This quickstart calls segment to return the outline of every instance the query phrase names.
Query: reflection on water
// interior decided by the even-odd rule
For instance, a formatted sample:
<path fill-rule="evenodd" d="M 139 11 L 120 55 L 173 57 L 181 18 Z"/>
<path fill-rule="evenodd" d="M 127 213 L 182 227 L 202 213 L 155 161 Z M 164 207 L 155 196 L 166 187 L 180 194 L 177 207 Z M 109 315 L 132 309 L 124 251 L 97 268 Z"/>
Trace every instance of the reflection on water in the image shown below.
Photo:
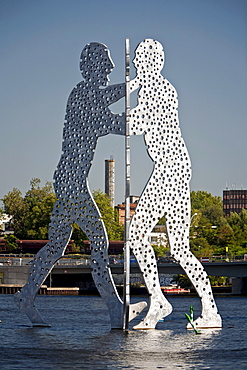
<path fill-rule="evenodd" d="M 117 333 L 111 332 L 102 336 L 98 339 L 102 340 L 101 353 L 106 353 L 109 349 L 114 353 L 116 363 L 120 366 L 117 368 L 123 368 L 123 366 L 130 369 L 150 369 L 163 368 L 176 369 L 180 368 L 184 369 L 199 368 L 200 362 L 204 368 L 214 339 L 219 335 L 219 331 L 206 332 L 200 335 L 196 335 L 192 332 L 178 333 L 172 330 L 164 330 L 139 331 L 138 332 L 130 331 L 128 335 L 121 336 Z"/>
<path fill-rule="evenodd" d="M 247 369 L 247 326 L 245 317 L 247 298 L 217 298 L 219 310 L 223 317 L 224 326 L 222 330 L 203 330 L 199 335 L 185 329 L 187 323 L 183 312 L 188 312 L 191 303 L 194 307 L 196 316 L 200 314 L 200 304 L 199 299 L 182 297 L 169 297 L 174 309 L 173 313 L 162 322 L 158 323 L 157 330 L 139 331 L 130 330 L 127 334 L 120 330 L 110 331 L 110 324 L 107 311 L 100 297 L 81 297 L 37 296 L 37 305 L 44 317 L 53 325 L 49 328 L 31 328 L 26 317 L 19 313 L 12 303 L 12 296 L 0 295 L 1 343 L 0 369 L 7 369 L 96 369 L 100 370 L 117 369 L 170 369 Z M 131 323 L 131 327 L 138 323 L 138 318 Z M 135 297 L 134 302 L 140 299 Z"/>

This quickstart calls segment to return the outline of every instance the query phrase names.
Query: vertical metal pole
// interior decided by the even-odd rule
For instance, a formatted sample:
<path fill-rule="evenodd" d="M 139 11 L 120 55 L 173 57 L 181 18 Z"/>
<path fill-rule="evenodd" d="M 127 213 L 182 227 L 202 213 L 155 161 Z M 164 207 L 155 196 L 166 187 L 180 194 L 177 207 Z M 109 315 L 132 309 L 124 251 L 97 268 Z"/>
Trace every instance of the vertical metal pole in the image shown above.
<path fill-rule="evenodd" d="M 130 136 L 129 127 L 130 105 L 130 93 L 129 89 L 130 77 L 130 50 L 129 39 L 126 39 L 125 49 L 126 59 L 125 65 L 126 71 L 125 81 L 126 85 L 125 103 L 126 125 L 125 148 L 125 222 L 124 255 L 124 298 L 123 296 L 124 304 L 123 329 L 127 331 L 129 327 L 129 316 L 130 294 L 130 260 L 129 237 L 130 211 Z"/>

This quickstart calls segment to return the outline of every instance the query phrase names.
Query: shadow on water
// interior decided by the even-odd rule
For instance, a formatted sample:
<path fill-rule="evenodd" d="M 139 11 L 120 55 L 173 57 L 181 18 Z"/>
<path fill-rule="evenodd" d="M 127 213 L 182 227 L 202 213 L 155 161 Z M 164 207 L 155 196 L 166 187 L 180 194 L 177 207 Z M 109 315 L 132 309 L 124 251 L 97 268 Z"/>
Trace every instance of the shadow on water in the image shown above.
<path fill-rule="evenodd" d="M 200 304 L 197 298 L 176 297 L 168 298 L 174 309 L 173 313 L 162 322 L 158 323 L 157 330 L 139 331 L 130 330 L 126 333 L 120 330 L 110 331 L 110 325 L 107 311 L 100 297 L 80 297 L 38 296 L 37 305 L 42 314 L 52 326 L 48 328 L 31 328 L 26 318 L 14 307 L 11 296 L 0 295 L 1 330 L 2 331 L 0 369 L 94 369 L 98 370 L 119 369 L 170 369 L 247 369 L 247 338 L 246 334 L 247 324 L 244 316 L 247 298 L 221 298 L 217 299 L 219 310 L 223 317 L 224 326 L 222 330 L 202 331 L 199 335 L 185 329 L 186 323 L 184 312 L 188 312 L 191 303 L 199 316 Z M 139 319 L 135 319 L 131 327 L 137 323 Z M 133 301 L 138 301 L 139 297 L 135 297 Z"/>

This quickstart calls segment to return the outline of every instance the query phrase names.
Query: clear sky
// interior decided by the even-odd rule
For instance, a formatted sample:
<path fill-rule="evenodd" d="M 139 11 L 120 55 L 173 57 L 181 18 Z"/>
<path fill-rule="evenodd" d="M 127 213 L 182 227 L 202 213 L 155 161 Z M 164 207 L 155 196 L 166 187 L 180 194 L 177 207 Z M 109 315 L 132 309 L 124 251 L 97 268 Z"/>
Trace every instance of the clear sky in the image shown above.
<path fill-rule="evenodd" d="M 1 125 L 0 148 L 1 166 L 0 199 L 16 186 L 24 193 L 28 190 L 30 180 L 37 176 L 42 182 L 51 181 L 61 153 L 62 132 L 67 98 L 71 90 L 81 79 L 79 68 L 79 59 L 82 48 L 91 41 L 102 42 L 109 47 L 115 67 L 110 76 L 111 83 L 124 82 L 125 39 L 130 38 L 132 59 L 135 46 L 145 38 L 152 38 L 162 42 L 165 51 L 166 62 L 162 73 L 178 90 L 180 126 L 191 157 L 193 174 L 191 185 L 191 190 L 204 190 L 220 196 L 227 183 L 229 188 L 247 188 L 247 0 L 241 0 L 35 0 L 0 0 L 0 72 L 1 76 L 0 93 L 0 119 Z M 116 203 L 124 201 L 124 139 L 113 135 L 100 139 L 90 177 L 90 188 L 104 190 L 104 160 L 113 155 L 116 161 Z M 142 137 L 134 137 L 131 141 L 131 194 L 140 195 L 152 169 L 152 165 L 146 154 Z M 114 113 L 123 110 L 123 105 L 114 106 Z M 132 78 L 136 71 L 132 65 Z"/>

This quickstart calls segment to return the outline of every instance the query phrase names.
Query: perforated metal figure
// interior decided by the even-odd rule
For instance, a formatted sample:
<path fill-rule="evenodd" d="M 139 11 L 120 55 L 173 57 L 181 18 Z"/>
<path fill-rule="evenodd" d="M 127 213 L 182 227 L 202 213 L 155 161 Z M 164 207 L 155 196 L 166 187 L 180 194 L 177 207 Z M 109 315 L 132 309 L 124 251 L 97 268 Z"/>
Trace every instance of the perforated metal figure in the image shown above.
<path fill-rule="evenodd" d="M 90 43 L 84 47 L 81 54 L 80 69 L 84 80 L 73 89 L 68 99 L 63 134 L 62 154 L 54 175 L 54 187 L 57 199 L 52 213 L 48 236 L 49 241 L 37 254 L 33 261 L 27 284 L 15 296 L 15 302 L 35 326 L 46 325 L 44 321 L 34 305 L 34 300 L 41 285 L 45 280 L 56 262 L 64 253 L 71 236 L 73 223 L 77 223 L 87 236 L 91 243 L 91 257 L 92 275 L 96 286 L 107 306 L 109 311 L 112 328 L 122 328 L 123 322 L 123 303 L 119 297 L 108 266 L 109 262 L 108 255 L 108 240 L 106 230 L 99 211 L 88 186 L 88 176 L 91 166 L 98 138 L 111 133 L 125 135 L 125 115 L 114 114 L 109 110 L 109 105 L 117 101 L 125 95 L 125 84 L 118 84 L 103 88 L 108 85 L 108 77 L 114 66 L 110 56 L 109 51 L 105 45 L 98 43 Z M 132 315 L 130 319 L 134 318 L 147 304 L 141 303 L 132 306 Z"/>
<path fill-rule="evenodd" d="M 150 303 L 148 312 L 144 320 L 133 328 L 138 329 L 147 329 L 154 328 L 159 319 L 169 314 L 172 310 L 170 303 L 164 297 L 160 289 L 158 274 L 154 253 L 148 239 L 153 228 L 164 214 L 166 215 L 166 225 L 171 254 L 182 267 L 190 279 L 201 299 L 202 309 L 202 315 L 193 322 L 198 327 L 222 327 L 221 318 L 217 311 L 209 279 L 202 265 L 192 253 L 189 248 L 190 211 L 190 193 L 189 184 L 191 176 L 191 162 L 179 127 L 177 91 L 161 74 L 164 63 L 164 54 L 162 46 L 159 42 L 148 39 L 140 43 L 135 52 L 134 64 L 136 69 L 136 77 L 131 83 L 131 90 L 141 87 L 138 94 L 138 105 L 131 110 L 130 127 L 131 134 L 138 135 L 144 134 L 147 151 L 154 164 L 153 171 L 147 184 L 138 202 L 135 215 L 132 219 L 130 226 L 130 246 L 139 264 L 144 277 L 147 288 L 150 294 Z"/>

